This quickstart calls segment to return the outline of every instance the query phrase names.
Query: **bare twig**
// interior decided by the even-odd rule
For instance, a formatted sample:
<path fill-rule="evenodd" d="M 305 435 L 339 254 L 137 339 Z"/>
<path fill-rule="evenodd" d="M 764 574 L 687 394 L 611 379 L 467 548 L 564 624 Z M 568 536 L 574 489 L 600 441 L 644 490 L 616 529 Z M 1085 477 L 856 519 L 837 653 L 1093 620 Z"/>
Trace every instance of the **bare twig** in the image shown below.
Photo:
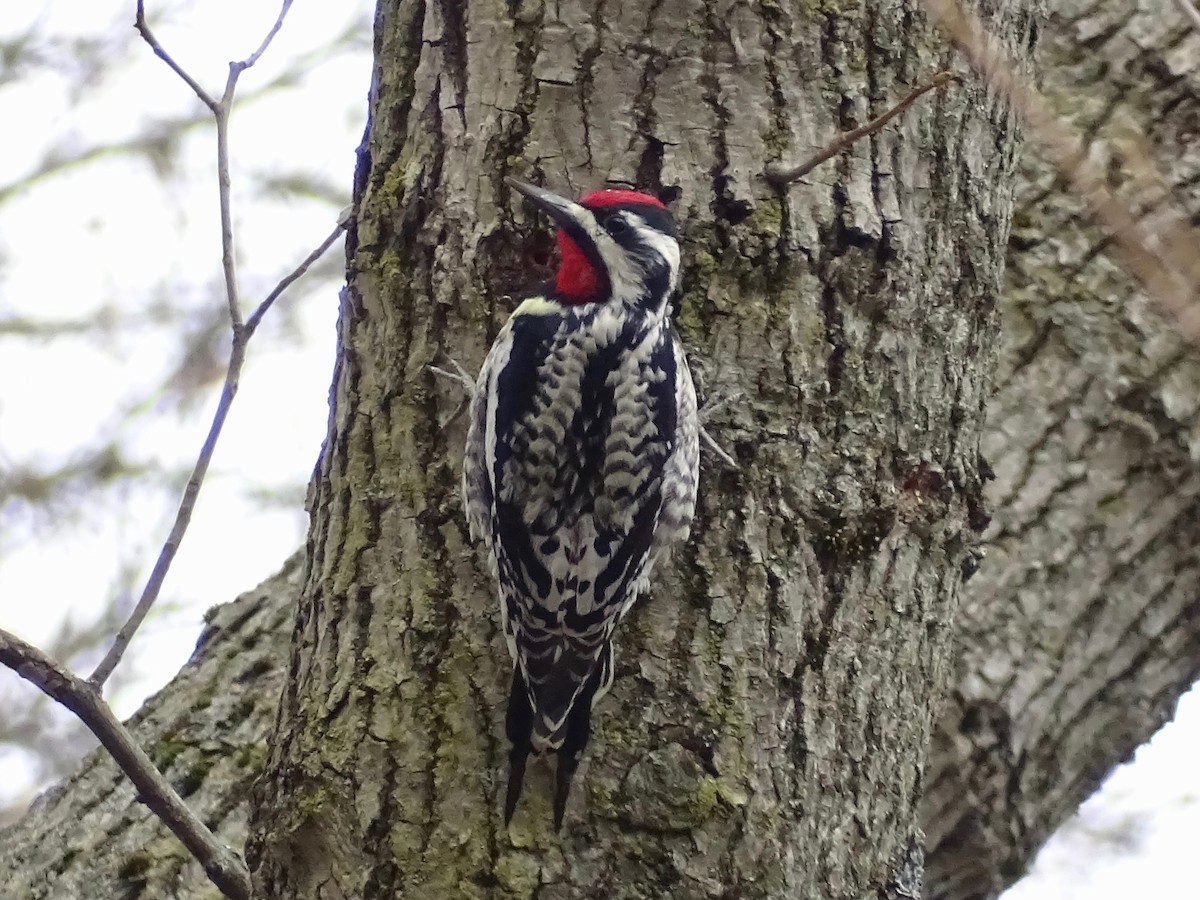
<path fill-rule="evenodd" d="M 738 401 L 743 397 L 743 393 L 739 391 L 728 394 L 707 397 L 698 411 L 698 416 L 701 424 L 705 424 L 713 418 L 717 412 Z"/>
<path fill-rule="evenodd" d="M 230 108 L 239 70 L 231 65 L 225 93 L 214 112 L 216 129 L 217 165 L 222 255 L 222 265 L 228 306 L 232 328 L 236 334 L 243 324 L 236 271 L 236 261 L 231 209 L 231 185 L 229 165 L 228 138 Z"/>
<path fill-rule="evenodd" d="M 198 496 L 237 389 L 245 358 L 246 344 L 235 338 L 232 345 L 229 362 L 216 413 L 185 488 L 172 528 L 161 550 L 136 606 L 117 634 L 111 646 L 88 680 L 93 687 L 100 688 L 118 665 L 132 638 L 158 597 L 166 576 L 189 525 Z"/>
<path fill-rule="evenodd" d="M 285 0 L 273 26 L 257 50 L 244 61 L 232 63 L 224 94 L 217 102 L 163 49 L 146 23 L 143 0 L 138 0 L 135 27 L 154 52 L 191 88 L 212 113 L 216 122 L 219 191 L 222 229 L 222 256 L 232 335 L 230 355 L 217 410 L 188 481 L 172 527 L 134 610 L 119 630 L 110 648 L 87 682 L 80 679 L 41 650 L 0 629 L 0 664 L 6 665 L 71 711 L 92 731 L 139 791 L 140 799 L 177 836 L 224 895 L 235 900 L 249 900 L 252 891 L 247 866 L 237 854 L 221 843 L 187 806 L 104 702 L 101 688 L 118 665 L 131 640 L 158 597 L 168 571 L 188 527 L 202 485 L 238 387 L 249 340 L 276 300 L 318 260 L 337 240 L 349 222 L 349 212 L 343 213 L 334 231 L 268 293 L 244 324 L 241 316 L 234 262 L 229 170 L 228 126 L 238 75 L 257 61 L 279 30 L 292 1 Z"/>
<path fill-rule="evenodd" d="M 201 101 L 216 115 L 218 103 L 169 55 L 155 37 L 151 31 L 145 17 L 144 0 L 138 0 L 136 8 L 135 28 L 157 56 L 167 64 L 192 90 Z"/>
<path fill-rule="evenodd" d="M 244 339 L 248 341 L 272 305 L 287 288 L 306 274 L 309 268 L 319 260 L 336 242 L 348 226 L 352 218 L 352 210 L 346 209 L 342 214 L 336 227 L 317 248 L 313 251 L 291 272 L 282 279 L 255 309 L 246 321 L 243 331 L 245 335 Z"/>
<path fill-rule="evenodd" d="M 1196 31 L 1200 32 L 1200 12 L 1190 0 L 1175 0 L 1176 5 L 1191 24 Z"/>
<path fill-rule="evenodd" d="M 468 399 L 473 399 L 476 388 L 476 382 L 458 361 L 451 357 L 447 357 L 454 371 L 432 365 L 427 366 L 432 372 L 458 384 L 463 387 Z"/>
<path fill-rule="evenodd" d="M 428 369 L 435 374 L 455 383 L 461 387 L 465 395 L 463 400 L 450 416 L 440 423 L 440 427 L 444 428 L 451 422 L 458 418 L 464 409 L 469 409 L 476 395 L 476 382 L 458 361 L 452 357 L 445 355 L 452 368 L 448 369 L 433 365 L 428 365 Z"/>
<path fill-rule="evenodd" d="M 1195 231 L 1184 222 L 1155 236 L 1153 242 L 1128 208 L 1114 196 L 1080 149 L 1086 145 L 1083 138 L 1062 124 L 1036 90 L 1016 75 L 1009 61 L 988 37 L 979 19 L 961 8 L 955 0 L 923 0 L 925 7 L 949 35 L 955 45 L 992 88 L 1005 95 L 1027 125 L 1027 133 L 1056 168 L 1075 194 L 1087 203 L 1097 221 L 1107 231 L 1129 271 L 1142 283 L 1149 299 L 1187 341 L 1200 348 L 1200 311 L 1195 294 L 1200 273 L 1194 253 L 1197 242 Z M 1153 167 L 1152 161 L 1144 160 L 1144 165 Z"/>
<path fill-rule="evenodd" d="M 228 141 L 229 121 L 238 80 L 242 72 L 254 65 L 266 50 L 282 26 L 293 0 L 283 0 L 278 16 L 258 48 L 248 57 L 241 61 L 230 62 L 225 90 L 214 112 L 216 125 L 218 179 L 222 244 L 222 263 L 231 322 L 236 336 L 243 324 L 236 272 L 236 262 L 232 223 Z"/>
<path fill-rule="evenodd" d="M 88 679 L 90 685 L 99 689 L 119 663 L 132 638 L 157 599 L 166 576 L 186 532 L 215 448 L 237 390 L 249 340 L 276 299 L 334 244 L 347 223 L 347 214 L 343 214 L 334 232 L 294 270 L 282 279 L 253 312 L 250 321 L 243 322 L 236 271 L 231 205 L 228 141 L 229 120 L 239 76 L 260 58 L 282 26 L 293 0 L 283 0 L 278 16 L 258 48 L 244 60 L 230 63 L 225 89 L 219 101 L 214 101 L 182 67 L 177 64 L 156 39 L 146 23 L 143 0 L 138 0 L 135 27 L 158 56 L 191 87 L 212 111 L 216 126 L 218 185 L 221 227 L 222 263 L 232 334 L 230 356 L 217 410 L 186 486 L 173 524 L 135 608 L 116 636 L 111 647 Z"/>
<path fill-rule="evenodd" d="M 105 702 L 96 688 L 78 678 L 39 650 L 4 630 L 0 630 L 0 662 L 76 714 L 93 733 L 137 788 L 141 800 L 169 828 L 200 863 L 211 880 L 225 896 L 237 900 L 247 900 L 252 895 L 249 873 L 243 860 L 219 840 L 187 806 Z"/>
<path fill-rule="evenodd" d="M 247 58 L 239 62 L 230 63 L 231 67 L 235 66 L 240 70 L 244 70 L 253 66 L 263 54 L 280 30 L 292 4 L 293 0 L 283 0 L 280 11 L 273 25 L 257 49 Z"/>
<path fill-rule="evenodd" d="M 843 133 L 836 138 L 824 149 L 806 161 L 794 167 L 786 167 L 778 162 L 772 162 L 767 165 L 764 175 L 767 181 L 779 188 L 795 182 L 826 161 L 841 153 L 860 139 L 878 131 L 890 121 L 904 112 L 919 98 L 930 91 L 944 87 L 956 78 L 949 70 L 938 73 L 927 82 L 913 90 L 902 100 L 886 112 L 865 125 Z"/>
<path fill-rule="evenodd" d="M 720 410 L 737 401 L 744 395 L 740 392 L 735 392 L 718 396 L 708 395 L 698 410 L 699 436 L 706 446 L 711 450 L 724 462 L 735 470 L 741 470 L 740 466 L 736 461 L 715 439 L 705 426 Z"/>
<path fill-rule="evenodd" d="M 259 305 L 249 321 L 234 332 L 226 375 L 215 415 L 186 486 L 171 530 L 136 606 L 114 639 L 113 644 L 87 681 L 94 687 L 100 688 L 119 663 L 132 638 L 157 599 L 168 571 L 189 525 L 194 508 L 218 440 L 237 390 L 249 340 L 274 301 L 335 243 L 348 221 L 344 215 L 334 232 L 296 268 L 282 279 Z"/>
<path fill-rule="evenodd" d="M 217 167 L 222 246 L 222 263 L 227 299 L 233 329 L 236 333 L 243 324 L 237 278 L 232 222 L 228 138 L 230 115 L 238 81 L 241 73 L 253 66 L 266 50 L 279 31 L 294 0 L 283 0 L 279 14 L 268 33 L 255 51 L 244 60 L 231 62 L 225 88 L 220 100 L 214 100 L 166 51 L 154 36 L 146 21 L 143 0 L 137 0 L 135 26 L 139 33 L 156 54 L 190 87 L 212 112 L 215 120 L 217 144 Z"/>

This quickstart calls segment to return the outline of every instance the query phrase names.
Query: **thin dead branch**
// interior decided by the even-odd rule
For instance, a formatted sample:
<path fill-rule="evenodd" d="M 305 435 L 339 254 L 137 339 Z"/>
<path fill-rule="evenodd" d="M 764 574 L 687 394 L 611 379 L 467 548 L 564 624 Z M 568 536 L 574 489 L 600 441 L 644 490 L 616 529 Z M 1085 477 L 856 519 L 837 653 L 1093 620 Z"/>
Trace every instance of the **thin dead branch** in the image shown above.
<path fill-rule="evenodd" d="M 135 28 L 154 53 L 168 65 L 192 90 L 201 101 L 206 106 L 216 115 L 218 104 L 189 73 L 184 70 L 165 50 L 153 34 L 145 18 L 144 0 L 138 0 L 136 8 Z"/>
<path fill-rule="evenodd" d="M 192 90 L 211 111 L 216 124 L 218 185 L 222 243 L 222 264 L 231 321 L 236 334 L 242 323 L 232 224 L 228 140 L 229 120 L 240 74 L 253 66 L 266 50 L 281 28 L 293 0 L 283 0 L 279 14 L 265 37 L 256 50 L 243 60 L 230 62 L 226 85 L 220 100 L 215 100 L 171 56 L 153 34 L 145 18 L 144 0 L 137 0 L 135 28 L 150 47 Z"/>
<path fill-rule="evenodd" d="M 97 688 L 83 681 L 35 647 L 0 628 L 0 662 L 75 714 L 93 733 L 136 787 L 141 800 L 179 839 L 225 896 L 234 900 L 250 900 L 251 884 L 248 869 L 237 853 L 221 843 L 180 797 L 104 701 Z"/>
<path fill-rule="evenodd" d="M 221 99 L 213 110 L 216 128 L 218 182 L 222 246 L 222 264 L 231 322 L 236 340 L 242 325 L 242 315 L 236 271 L 235 247 L 233 238 L 228 141 L 229 122 L 238 80 L 242 72 L 253 66 L 266 50 L 280 29 L 293 0 L 283 0 L 279 14 L 258 48 L 248 57 L 241 61 L 230 62 L 226 85 Z M 138 0 L 140 12 L 142 0 Z"/>
<path fill-rule="evenodd" d="M 223 272 L 228 306 L 232 328 L 236 335 L 242 324 L 242 315 L 236 271 L 236 260 L 231 211 L 231 187 L 228 146 L 229 112 L 239 70 L 231 66 L 225 93 L 215 112 L 217 152 L 217 175 L 218 181 Z"/>
<path fill-rule="evenodd" d="M 274 23 L 256 50 L 247 58 L 239 62 L 230 62 L 231 69 L 236 67 L 240 72 L 253 66 L 265 52 L 281 28 L 294 0 L 283 0 L 280 10 Z"/>
<path fill-rule="evenodd" d="M 346 227 L 348 218 L 344 213 L 334 231 L 292 271 L 284 277 L 258 306 L 248 321 L 234 331 L 227 371 L 214 417 L 186 486 L 171 530 L 136 606 L 115 637 L 112 645 L 87 681 L 99 689 L 118 665 L 137 630 L 156 601 L 171 565 L 189 525 L 198 496 L 238 387 L 249 341 L 264 316 L 276 299 L 333 245 Z"/>
<path fill-rule="evenodd" d="M 212 113 L 216 123 L 223 263 L 232 340 L 225 378 L 215 414 L 188 481 L 173 524 L 140 597 L 95 671 L 85 682 L 41 650 L 0 629 L 0 664 L 7 666 L 74 713 L 92 731 L 137 788 L 143 801 L 183 843 L 223 894 L 235 900 L 248 900 L 252 891 L 248 870 L 240 856 L 222 844 L 186 805 L 116 717 L 102 697 L 102 687 L 121 660 L 132 639 L 158 597 L 167 574 L 188 527 L 202 485 L 239 384 L 249 341 L 275 301 L 337 241 L 349 221 L 349 211 L 343 213 L 332 233 L 294 269 L 281 279 L 243 323 L 238 293 L 230 202 L 228 124 L 238 77 L 261 57 L 279 30 L 292 1 L 285 0 L 272 28 L 257 49 L 243 61 L 231 63 L 223 97 L 217 102 L 166 52 L 147 25 L 143 0 L 138 0 L 135 28 L 153 51 L 186 83 Z"/>
<path fill-rule="evenodd" d="M 290 285 L 305 275 L 310 267 L 318 261 L 336 242 L 348 226 L 352 218 L 352 208 L 343 211 L 335 228 L 317 248 L 313 251 L 291 272 L 282 279 L 278 283 L 258 305 L 246 321 L 244 328 L 245 340 L 252 336 L 265 315 L 274 303 Z"/>
<path fill-rule="evenodd" d="M 742 469 L 737 462 L 733 458 L 712 436 L 702 424 L 699 429 L 699 436 L 708 448 L 727 465 L 736 470 Z"/>
<path fill-rule="evenodd" d="M 216 126 L 218 183 L 221 226 L 222 263 L 232 335 L 230 355 L 217 409 L 186 486 L 173 524 L 134 610 L 119 631 L 107 653 L 88 679 L 88 683 L 99 690 L 119 663 L 135 634 L 159 596 L 163 583 L 189 525 L 198 496 L 238 387 L 248 342 L 274 301 L 334 244 L 348 221 L 344 213 L 334 231 L 294 270 L 282 279 L 254 311 L 249 322 L 243 322 L 236 270 L 232 221 L 228 142 L 228 127 L 239 75 L 260 59 L 281 27 L 293 0 L 284 0 L 275 22 L 256 50 L 244 60 L 231 62 L 225 89 L 219 101 L 214 101 L 204 90 L 170 55 L 155 38 L 146 21 L 143 0 L 138 0 L 135 27 L 150 47 L 196 94 L 212 111 Z"/>
<path fill-rule="evenodd" d="M 842 133 L 821 151 L 804 162 L 794 167 L 786 167 L 778 162 L 768 163 L 764 175 L 768 182 L 777 187 L 784 187 L 799 180 L 818 166 L 844 151 L 860 139 L 878 131 L 889 122 L 907 110 L 919 98 L 930 91 L 942 88 L 956 79 L 950 71 L 942 71 L 933 76 L 930 80 L 911 91 L 906 97 L 887 111 L 865 125 Z"/>

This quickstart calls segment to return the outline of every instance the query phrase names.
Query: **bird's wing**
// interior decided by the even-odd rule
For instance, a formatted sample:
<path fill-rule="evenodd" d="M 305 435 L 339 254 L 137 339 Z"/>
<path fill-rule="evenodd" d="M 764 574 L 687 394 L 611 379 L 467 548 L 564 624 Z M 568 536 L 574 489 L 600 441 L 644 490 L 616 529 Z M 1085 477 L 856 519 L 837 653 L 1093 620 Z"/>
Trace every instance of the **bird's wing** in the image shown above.
<path fill-rule="evenodd" d="M 699 424 L 696 393 L 682 343 L 675 329 L 671 325 L 670 336 L 674 361 L 675 396 L 679 398 L 673 447 L 665 469 L 662 508 L 651 552 L 652 562 L 656 564 L 667 556 L 672 546 L 687 539 L 696 504 L 699 470 Z"/>
<path fill-rule="evenodd" d="M 514 322 L 504 364 L 497 367 L 485 416 L 494 445 L 492 536 L 504 591 L 506 635 L 523 671 L 535 709 L 535 731 L 552 742 L 556 738 L 618 622 L 646 583 L 663 496 L 663 475 L 676 438 L 676 354 L 668 331 L 655 327 L 614 340 L 600 327 L 558 334 L 545 317 Z"/>

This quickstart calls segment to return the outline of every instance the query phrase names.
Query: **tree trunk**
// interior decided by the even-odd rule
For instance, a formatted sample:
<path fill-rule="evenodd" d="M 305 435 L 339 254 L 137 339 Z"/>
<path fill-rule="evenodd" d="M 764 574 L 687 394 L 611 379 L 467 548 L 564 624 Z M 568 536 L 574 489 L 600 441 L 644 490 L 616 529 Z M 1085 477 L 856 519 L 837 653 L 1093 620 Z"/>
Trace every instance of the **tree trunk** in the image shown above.
<path fill-rule="evenodd" d="M 1098 236 L 1079 224 L 1077 203 L 1052 190 L 1053 177 L 1031 159 L 1022 186 L 1004 301 L 1004 352 L 983 446 L 999 477 L 988 487 L 996 511 L 990 554 L 968 585 L 954 635 L 961 649 L 954 685 L 931 751 L 920 818 L 930 839 L 925 895 L 936 898 L 994 898 L 1000 886 L 1011 883 L 1049 832 L 1120 761 L 1164 719 L 1179 693 L 1197 676 L 1200 612 L 1189 589 L 1197 580 L 1197 483 L 1193 464 L 1199 368 L 1140 304 L 1125 305 L 1129 284 L 1103 257 L 1094 254 Z M 545 842 L 546 784 L 533 784 L 513 826 L 513 849 L 501 830 L 496 878 L 513 882 L 535 846 L 550 847 L 536 860 L 552 877 L 611 862 L 616 841 L 624 841 L 613 893 L 653 868 L 654 878 L 699 856 L 729 854 L 720 878 L 730 884 L 748 841 L 777 852 L 786 839 L 794 860 L 813 856 L 812 836 L 777 799 L 798 790 L 827 828 L 872 772 L 865 771 L 888 753 L 896 761 L 919 725 L 893 735 L 865 717 L 840 719 L 838 709 L 884 664 L 875 650 L 917 618 L 912 607 L 853 633 L 854 617 L 869 600 L 843 589 L 844 601 L 826 631 L 825 661 L 819 673 L 808 668 L 809 646 L 789 651 L 782 638 L 793 614 L 814 650 L 820 628 L 808 618 L 826 607 L 829 586 L 819 566 L 798 581 L 762 586 L 766 574 L 790 565 L 821 533 L 820 520 L 768 534 L 766 557 L 751 556 L 764 542 L 754 523 L 785 521 L 797 494 L 827 475 L 828 430 L 839 418 L 829 410 L 840 395 L 849 416 L 868 371 L 890 385 L 897 367 L 891 362 L 877 370 L 843 354 L 843 389 L 833 397 L 813 388 L 813 359 L 826 341 L 822 292 L 809 293 L 807 266 L 819 264 L 799 224 L 820 218 L 829 203 L 822 190 L 863 197 L 859 171 L 869 171 L 870 161 L 914 153 L 912 136 L 943 122 L 961 94 L 913 111 L 901 135 L 861 146 L 793 190 L 776 226 L 786 235 L 764 240 L 762 210 L 769 209 L 750 188 L 738 188 L 759 214 L 735 225 L 700 220 L 708 201 L 692 199 L 686 250 L 695 268 L 682 322 L 709 389 L 735 384 L 750 385 L 745 411 L 717 418 L 716 435 L 743 458 L 739 474 L 706 459 L 701 532 L 681 560 L 680 573 L 661 586 L 631 621 L 615 692 L 596 710 L 600 729 L 559 847 Z M 407 334 L 405 345 L 383 358 L 362 343 L 345 343 L 334 441 L 325 455 L 358 465 L 340 476 L 342 489 L 376 504 L 380 531 L 314 538 L 329 561 L 317 557 L 309 577 L 305 616 L 316 616 L 311 589 L 334 559 L 370 542 L 359 556 L 364 597 L 349 597 L 339 607 L 328 593 L 320 665 L 345 656 L 363 660 L 341 672 L 360 678 L 340 705 L 323 709 L 312 684 L 328 685 L 330 674 L 306 668 L 309 714 L 329 717 L 331 744 L 346 751 L 348 712 L 379 692 L 361 753 L 377 754 L 383 746 L 425 756 L 374 759 L 374 769 L 395 771 L 441 754 L 432 778 L 412 788 L 397 778 L 388 794 L 429 804 L 391 807 L 388 838 L 398 840 L 368 863 L 374 872 L 416 831 L 426 851 L 443 850 L 464 834 L 462 850 L 455 848 L 449 866 L 477 851 L 475 827 L 494 828 L 501 734 L 495 727 L 503 693 L 504 651 L 491 634 L 492 588 L 463 546 L 454 486 L 461 416 L 441 432 L 433 418 L 449 417 L 457 399 L 426 377 L 416 355 L 432 356 L 433 332 L 413 333 L 423 314 L 440 316 L 444 346 L 470 365 L 509 307 L 480 301 L 480 285 L 501 280 L 503 264 L 485 279 L 473 261 L 457 270 L 458 249 L 448 245 L 433 291 L 435 307 L 406 287 L 400 255 L 379 270 L 365 268 L 392 227 L 407 235 L 426 211 L 470 220 L 492 237 L 475 260 L 517 251 L 494 233 L 516 207 L 486 199 L 447 208 L 444 193 L 420 201 L 406 188 L 375 198 L 395 205 L 374 234 L 360 232 L 357 309 L 348 310 L 345 332 L 363 340 Z M 138 714 L 134 732 L 204 817 L 239 847 L 245 838 L 247 784 L 260 772 L 301 574 L 298 564 L 214 615 L 192 663 Z M 93 755 L 70 781 L 48 794 L 19 825 L 0 834 L 0 870 L 6 897 L 198 897 L 214 896 L 196 864 L 187 861 L 180 846 L 135 803 L 132 791 L 103 755 Z M 1195 43 L 1178 18 L 1167 18 L 1161 7 L 1133 10 L 1119 0 L 1053 0 L 1058 13 L 1047 32 L 1046 86 L 1056 98 L 1076 98 L 1064 112 L 1083 126 L 1106 116 L 1127 117 L 1160 147 L 1180 196 L 1191 202 L 1200 160 L 1186 148 L 1186 129 L 1194 126 L 1200 86 L 1193 64 Z M 321 786 L 312 794 L 299 794 L 287 809 L 317 817 L 340 815 L 315 828 L 306 823 L 269 851 L 317 857 L 322 845 L 288 843 L 297 836 L 323 840 L 346 857 L 362 824 L 377 815 L 365 802 L 360 808 L 332 790 L 354 790 L 343 780 L 344 761 L 308 755 L 295 784 Z M 832 679 L 850 650 L 860 657 L 854 685 L 798 709 L 810 739 L 794 772 L 763 793 L 758 761 L 789 753 L 775 722 L 795 727 L 774 707 L 786 690 L 763 671 L 797 658 L 792 695 L 835 689 Z M 553 96 L 578 97 L 549 69 L 539 69 L 538 103 L 523 95 L 512 105 L 497 97 L 484 101 L 511 110 L 498 138 L 472 127 L 473 140 L 527 146 L 531 137 L 573 121 L 565 113 L 535 112 Z M 377 98 L 404 84 L 403 73 L 390 68 L 398 58 L 411 72 L 419 64 L 395 33 L 394 12 L 382 20 Z M 734 112 L 723 131 L 736 137 L 737 183 L 749 184 L 752 129 L 736 122 L 752 105 L 723 82 L 715 96 Z M 832 336 L 840 347 L 858 336 L 871 305 L 834 277 L 833 308 L 844 315 Z M 839 74 L 812 55 L 803 73 L 784 77 L 788 90 L 814 90 L 818 82 L 856 99 L 841 83 L 863 74 L 851 63 L 838 63 Z M 663 147 L 664 183 L 713 190 L 701 155 L 703 186 L 672 172 L 692 171 L 673 159 L 709 145 L 708 130 Z M 459 695 L 453 676 L 464 646 L 478 647 L 467 683 L 480 685 L 479 711 L 455 720 Z M 455 461 L 428 466 L 430 475 L 388 466 L 405 449 L 438 440 Z M 812 309 L 822 314 L 809 341 L 794 339 L 788 352 L 736 362 L 773 335 L 811 325 Z M 398 549 L 382 555 L 382 533 L 398 534 L 407 515 L 414 534 L 442 536 L 431 554 Z M 634 48 L 625 65 L 637 66 L 632 89 L 600 80 L 600 62 L 594 64 L 589 97 L 637 96 L 644 60 Z M 415 149 L 374 162 L 402 178 L 433 176 Z M 789 162 L 851 119 L 820 122 L 779 152 Z M 419 717 L 443 708 L 437 747 L 406 742 L 403 728 L 421 729 Z M 838 17 L 824 29 L 795 13 L 787 41 L 812 32 L 852 45 Z M 542 160 L 547 179 L 556 188 L 594 186 L 562 169 L 575 158 Z M 704 758 L 689 760 L 692 735 L 708 738 L 704 725 L 715 724 L 713 772 Z M 427 54 L 447 52 L 440 25 L 408 32 Z M 850 739 L 856 725 L 883 735 L 888 745 L 854 761 L 867 741 Z M 897 823 L 908 800 L 894 793 L 904 774 L 880 784 Z M 439 696 L 424 698 L 415 688 L 441 658 Z M 460 144 L 413 126 L 414 140 L 462 154 Z M 452 629 L 444 623 L 450 603 L 433 603 L 433 585 L 463 604 Z M 833 275 L 844 278 L 864 256 L 856 247 L 834 261 Z M 453 99 L 416 110 L 454 125 Z M 814 96 L 805 107 L 811 117 L 839 108 L 836 99 Z M 879 82 L 874 110 L 904 90 L 900 85 Z M 374 124 L 400 126 L 404 109 L 393 102 Z M 588 120 L 593 142 L 630 140 Z M 922 152 L 948 175 L 948 158 L 928 139 Z M 758 46 L 739 30 L 740 73 Z M 403 380 L 403 392 L 383 403 L 381 379 Z M 739 19 L 721 11 L 701 29 L 706 45 L 715 26 Z M 658 82 L 656 97 L 685 99 L 682 86 Z M 353 615 L 366 615 L 365 600 L 379 604 L 368 633 Z M 674 603 L 682 584 L 700 598 L 695 607 Z M 781 269 L 788 281 L 786 306 L 773 301 Z M 824 242 L 854 232 L 835 224 L 818 232 Z M 374 417 L 349 427 L 347 403 Z M 902 223 L 923 226 L 931 217 L 923 205 Z M 598 180 L 615 164 L 593 149 Z M 691 778 L 697 789 L 686 805 L 677 784 Z M 893 285 L 897 260 L 884 256 L 881 271 Z M 1114 143 L 1096 134 L 1092 152 L 1111 152 Z M 444 814 L 440 828 L 418 832 L 429 816 Z M 851 560 L 848 587 L 862 582 L 861 567 Z M 602 40 L 630 42 L 611 23 Z M 855 422 L 849 436 L 875 426 L 871 416 Z M 479 794 L 455 807 L 451 789 Z M 658 111 L 655 129 L 668 128 L 660 100 L 649 107 Z M 784 421 L 789 430 L 760 440 L 765 429 Z M 711 671 L 714 694 L 694 699 Z M 671 668 L 680 657 L 696 667 L 695 675 Z M 606 792 L 615 772 L 635 779 Z M 498 65 L 489 70 L 498 92 L 506 84 Z M 893 702 L 913 694 L 911 686 L 890 689 Z M 452 574 L 442 582 L 425 568 L 445 566 Z M 481 758 L 469 758 L 477 739 L 489 742 Z M 577 849 L 580 836 L 596 839 L 597 850 Z M 492 883 L 466 885 L 482 893 L 501 893 Z M 412 269 L 413 281 L 429 274 L 431 262 Z M 357 761 L 359 785 L 374 776 Z M 864 854 L 842 886 L 873 858 Z M 447 175 L 462 179 L 464 168 L 443 165 Z M 749 267 L 767 255 L 766 276 Z M 724 238 L 730 242 L 705 256 L 701 251 Z M 936 66 L 904 74 L 915 82 Z M 679 709 L 670 725 L 653 717 Z M 478 163 L 497 186 L 501 173 Z M 902 522 L 890 541 L 909 539 Z M 882 846 L 887 828 L 867 834 Z M 667 52 L 675 45 L 661 38 L 653 45 Z M 372 469 L 359 449 L 377 453 Z M 516 153 L 490 151 L 502 163 Z M 849 218 L 861 204 L 838 207 Z M 762 610 L 762 595 L 781 597 Z M 446 226 L 448 240 L 457 240 L 457 226 Z M 364 652 L 384 653 L 368 666 Z M 656 889 L 686 897 L 683 887 Z M 373 279 L 373 291 L 362 292 L 363 278 Z M 799 394 L 806 414 L 792 413 Z M 303 740 L 318 743 L 324 735 L 310 732 Z M 472 323 L 457 318 L 464 304 Z"/>
<path fill-rule="evenodd" d="M 972 79 L 923 103 L 898 127 L 859 145 L 823 174 L 781 196 L 757 177 L 771 158 L 804 159 L 838 131 L 863 123 L 951 59 L 913 0 L 816 10 L 793 5 L 748 6 L 671 0 L 653 6 L 456 4 L 393 0 L 379 4 L 377 72 L 357 179 L 358 225 L 352 237 L 329 434 L 311 495 L 312 525 L 289 674 L 248 849 L 257 887 L 264 897 L 642 897 L 909 897 L 922 877 L 922 842 L 916 818 L 932 723 L 954 662 L 949 637 L 966 557 L 982 522 L 978 445 L 996 348 L 996 305 L 1012 200 L 1016 134 L 1007 106 Z M 461 393 L 428 370 L 447 355 L 474 369 L 511 305 L 505 294 L 531 280 L 532 224 L 501 184 L 504 174 L 536 177 L 569 192 L 615 180 L 674 195 L 689 264 L 679 321 L 706 391 L 744 395 L 716 430 L 740 461 L 737 472 L 706 462 L 694 537 L 623 631 L 616 687 L 603 705 L 562 835 L 551 831 L 546 766 L 536 766 L 517 820 L 506 831 L 497 813 L 506 753 L 501 720 L 511 667 L 497 629 L 495 593 L 467 539 L 458 494 L 463 428 Z M 1021 4 L 1004 4 L 989 24 L 1024 49 L 1032 22 Z"/>

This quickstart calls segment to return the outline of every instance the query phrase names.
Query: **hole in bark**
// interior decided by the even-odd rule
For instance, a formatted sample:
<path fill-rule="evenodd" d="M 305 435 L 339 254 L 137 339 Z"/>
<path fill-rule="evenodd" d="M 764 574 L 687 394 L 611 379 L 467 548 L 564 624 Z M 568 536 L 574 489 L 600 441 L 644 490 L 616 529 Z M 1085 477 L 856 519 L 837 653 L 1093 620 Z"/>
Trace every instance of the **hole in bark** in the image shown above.
<path fill-rule="evenodd" d="M 728 222 L 732 225 L 740 224 L 750 215 L 753 210 L 752 204 L 745 200 L 736 200 L 729 195 L 729 176 L 715 173 L 713 181 L 715 200 L 712 206 L 715 218 Z"/>
<path fill-rule="evenodd" d="M 553 236 L 549 231 L 538 229 L 525 234 L 508 231 L 497 232 L 481 240 L 480 255 L 486 262 L 486 280 L 497 296 L 511 295 L 527 289 L 537 282 L 553 277 L 555 243 Z"/>
<path fill-rule="evenodd" d="M 824 631 L 819 635 L 804 634 L 805 654 L 806 662 L 811 670 L 820 672 L 828 649 L 828 639 Z"/>
<path fill-rule="evenodd" d="M 720 196 L 716 201 L 714 212 L 716 217 L 736 226 L 747 219 L 753 211 L 753 206 L 746 200 L 734 200 Z"/>
<path fill-rule="evenodd" d="M 977 533 L 985 532 L 991 521 L 991 516 L 987 510 L 985 498 L 980 494 L 971 493 L 967 497 L 967 517 L 970 528 Z"/>
<path fill-rule="evenodd" d="M 977 548 L 969 552 L 963 559 L 960 565 L 960 569 L 963 583 L 968 582 L 979 569 L 984 557 L 984 553 L 981 549 Z"/>
<path fill-rule="evenodd" d="M 665 205 L 669 205 L 677 201 L 682 196 L 682 188 L 678 185 L 669 185 L 661 188 L 657 194 L 658 200 Z"/>
<path fill-rule="evenodd" d="M 749 440 L 739 440 L 734 443 L 734 452 L 739 463 L 744 466 L 749 466 L 755 459 L 757 455 L 757 445 L 753 442 Z"/>
<path fill-rule="evenodd" d="M 903 490 L 931 496 L 938 494 L 945 484 L 944 474 L 938 469 L 925 462 L 921 462 L 904 473 L 901 485 Z"/>

